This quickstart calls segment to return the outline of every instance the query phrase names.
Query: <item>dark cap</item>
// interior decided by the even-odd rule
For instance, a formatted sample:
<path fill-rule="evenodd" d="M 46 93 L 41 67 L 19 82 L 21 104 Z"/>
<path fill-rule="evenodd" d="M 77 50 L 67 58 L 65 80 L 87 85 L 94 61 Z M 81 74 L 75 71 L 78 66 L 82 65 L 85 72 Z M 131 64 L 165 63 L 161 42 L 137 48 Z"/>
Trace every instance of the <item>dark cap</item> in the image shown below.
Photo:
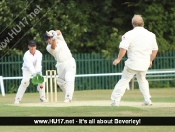
<path fill-rule="evenodd" d="M 34 40 L 30 40 L 28 44 L 30 46 L 36 46 L 36 42 Z"/>
<path fill-rule="evenodd" d="M 49 36 L 46 32 L 44 35 L 44 41 L 47 41 L 48 39 L 52 37 L 53 36 Z"/>

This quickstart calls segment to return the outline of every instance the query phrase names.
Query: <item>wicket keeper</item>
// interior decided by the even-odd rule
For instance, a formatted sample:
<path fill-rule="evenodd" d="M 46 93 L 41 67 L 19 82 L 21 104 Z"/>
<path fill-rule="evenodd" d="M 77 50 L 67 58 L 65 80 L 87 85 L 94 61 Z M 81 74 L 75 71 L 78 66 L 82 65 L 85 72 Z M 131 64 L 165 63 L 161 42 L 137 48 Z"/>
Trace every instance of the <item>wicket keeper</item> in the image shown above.
<path fill-rule="evenodd" d="M 14 104 L 19 104 L 26 90 L 30 83 L 30 79 L 32 75 L 33 78 L 36 74 L 38 74 L 42 75 L 42 53 L 38 50 L 36 50 L 36 42 L 34 40 L 30 40 L 28 44 L 28 48 L 29 50 L 25 52 L 23 59 L 23 64 L 22 68 L 23 74 L 23 78 L 17 92 L 15 99 Z M 46 102 L 45 93 L 45 86 L 44 82 L 40 84 L 38 84 L 37 89 L 39 92 L 39 97 L 41 102 Z"/>

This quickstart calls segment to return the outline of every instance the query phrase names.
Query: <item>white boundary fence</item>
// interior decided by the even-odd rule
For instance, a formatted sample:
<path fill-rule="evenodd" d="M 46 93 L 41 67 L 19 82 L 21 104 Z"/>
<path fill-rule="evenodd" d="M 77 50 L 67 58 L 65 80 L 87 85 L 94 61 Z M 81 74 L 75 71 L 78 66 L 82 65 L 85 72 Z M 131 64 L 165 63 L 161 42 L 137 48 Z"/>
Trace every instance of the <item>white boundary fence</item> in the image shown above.
<path fill-rule="evenodd" d="M 119 76 L 117 75 L 122 75 L 122 73 L 103 73 L 101 74 L 83 74 L 81 75 L 82 74 L 78 75 L 74 76 L 76 77 L 88 77 L 103 76 L 117 76 L 115 75 Z M 19 79 L 22 79 L 22 75 L 21 77 L 6 77 L 0 76 L 0 83 L 2 96 L 6 96 L 5 95 L 4 80 Z M 171 73 L 175 73 L 175 70 L 173 69 L 166 69 L 162 70 L 150 70 L 147 72 L 147 76 L 149 74 L 163 74 L 161 73 L 166 74 Z M 134 85 L 133 87 L 133 83 L 134 79 L 132 79 L 132 84 L 131 89 L 133 89 Z M 151 76 L 154 77 L 154 76 L 155 75 Z"/>

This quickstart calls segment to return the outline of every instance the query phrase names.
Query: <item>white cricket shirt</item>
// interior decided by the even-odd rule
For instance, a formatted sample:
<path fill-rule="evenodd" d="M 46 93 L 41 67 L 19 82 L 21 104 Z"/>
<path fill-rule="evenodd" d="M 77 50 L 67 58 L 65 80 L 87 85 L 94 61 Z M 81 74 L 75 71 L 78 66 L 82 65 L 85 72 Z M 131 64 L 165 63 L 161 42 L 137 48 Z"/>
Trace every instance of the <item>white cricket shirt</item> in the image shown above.
<path fill-rule="evenodd" d="M 156 37 L 155 34 L 149 31 L 143 27 L 135 27 L 134 29 L 127 32 L 122 36 L 122 40 L 120 43 L 119 48 L 122 48 L 127 50 L 127 54 L 128 58 L 125 62 L 125 65 L 134 70 L 144 71 L 148 69 L 150 64 L 150 55 L 152 54 L 152 50 L 158 50 L 158 46 L 156 41 Z"/>
<path fill-rule="evenodd" d="M 48 44 L 46 48 L 46 49 L 55 59 L 58 63 L 66 61 L 72 58 L 72 55 L 67 45 L 67 44 L 64 39 L 61 33 L 59 34 L 61 35 L 54 36 L 54 38 L 56 41 L 56 47 L 55 49 L 51 49 L 51 44 Z"/>
<path fill-rule="evenodd" d="M 42 63 L 41 65 L 42 61 L 42 53 L 38 50 L 37 49 L 34 55 L 31 54 L 29 50 L 25 52 L 23 59 L 24 63 L 23 61 L 23 65 L 22 69 L 25 69 L 30 71 L 32 73 L 30 74 L 35 74 L 35 73 L 43 71 L 42 70 Z"/>

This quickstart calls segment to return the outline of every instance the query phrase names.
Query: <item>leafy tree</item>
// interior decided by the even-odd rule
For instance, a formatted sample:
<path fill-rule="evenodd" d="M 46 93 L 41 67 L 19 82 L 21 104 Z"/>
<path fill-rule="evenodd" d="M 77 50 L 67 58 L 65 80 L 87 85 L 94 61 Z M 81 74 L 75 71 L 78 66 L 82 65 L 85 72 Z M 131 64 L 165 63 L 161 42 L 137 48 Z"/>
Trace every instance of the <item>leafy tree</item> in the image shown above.
<path fill-rule="evenodd" d="M 142 14 L 145 24 L 145 28 L 146 28 L 156 34 L 159 47 L 159 52 L 163 52 L 169 50 L 175 49 L 175 13 L 174 15 L 175 7 L 175 2 L 172 0 L 134 0 L 129 2 L 126 0 L 102 0 L 104 1 L 96 0 L 68 0 L 70 1 L 61 0 L 52 1 L 36 0 L 38 1 L 30 0 L 25 1 L 21 0 L 6 0 L 1 0 L 0 5 L 1 10 L 0 15 L 1 27 L 0 25 L 1 37 L 0 47 L 1 49 L 0 54 L 1 58 L 8 55 L 22 55 L 27 49 L 27 44 L 29 40 L 34 39 L 37 43 L 39 49 L 45 54 L 47 53 L 46 48 L 45 50 L 46 44 L 43 40 L 43 34 L 48 30 L 53 29 L 60 29 L 62 32 L 68 45 L 73 53 L 99 53 L 103 52 L 106 56 L 107 55 L 118 52 L 118 47 L 121 40 L 121 36 L 127 31 L 132 29 L 131 20 L 134 14 Z"/>

